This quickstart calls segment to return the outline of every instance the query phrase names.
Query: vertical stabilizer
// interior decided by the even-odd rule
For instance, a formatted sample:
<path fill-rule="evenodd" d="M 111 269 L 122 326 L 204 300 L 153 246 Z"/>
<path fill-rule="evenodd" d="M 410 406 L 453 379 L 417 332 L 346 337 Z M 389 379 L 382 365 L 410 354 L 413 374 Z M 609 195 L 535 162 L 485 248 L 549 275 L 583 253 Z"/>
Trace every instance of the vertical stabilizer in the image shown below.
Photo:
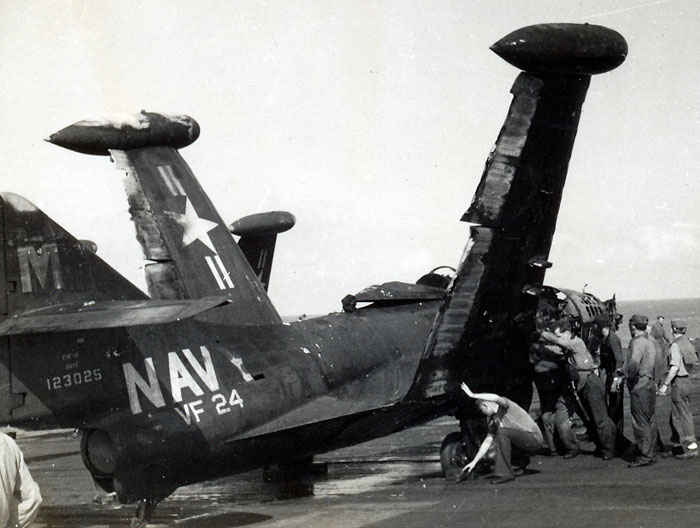
<path fill-rule="evenodd" d="M 61 303 L 106 300 L 144 299 L 148 297 L 97 256 L 89 244 L 73 237 L 25 198 L 13 193 L 0 193 L 0 281 L 0 317 L 4 318 L 14 313 Z"/>
<path fill-rule="evenodd" d="M 126 172 L 126 191 L 137 237 L 147 260 L 146 277 L 150 295 L 157 299 L 199 298 L 212 295 L 227 295 L 232 302 L 208 317 L 213 321 L 243 324 L 280 323 L 280 318 L 258 278 L 191 170 L 176 149 L 186 146 L 199 136 L 199 125 L 189 116 L 171 116 L 143 111 L 137 115 L 110 119 L 80 121 L 52 135 L 48 141 L 75 151 L 100 155 L 111 155 L 117 167 Z"/>

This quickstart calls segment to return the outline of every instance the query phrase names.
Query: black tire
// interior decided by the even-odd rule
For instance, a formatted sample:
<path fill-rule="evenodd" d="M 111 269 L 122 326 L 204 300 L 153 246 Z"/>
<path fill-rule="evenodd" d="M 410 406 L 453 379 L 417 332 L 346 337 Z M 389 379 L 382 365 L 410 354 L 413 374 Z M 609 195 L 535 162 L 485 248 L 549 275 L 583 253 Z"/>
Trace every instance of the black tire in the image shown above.
<path fill-rule="evenodd" d="M 462 434 L 459 432 L 452 432 L 445 437 L 440 448 L 440 459 L 443 475 L 446 479 L 455 480 L 468 460 L 464 451 L 464 447 L 462 441 Z"/>

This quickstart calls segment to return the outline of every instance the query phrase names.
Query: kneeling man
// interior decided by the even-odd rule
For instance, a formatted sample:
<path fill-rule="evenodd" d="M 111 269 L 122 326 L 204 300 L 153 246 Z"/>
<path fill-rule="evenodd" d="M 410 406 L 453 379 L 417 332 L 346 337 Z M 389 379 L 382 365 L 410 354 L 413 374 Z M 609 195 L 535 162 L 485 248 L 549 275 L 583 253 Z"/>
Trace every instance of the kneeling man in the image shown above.
<path fill-rule="evenodd" d="M 522 468 L 526 467 L 529 463 L 529 454 L 535 454 L 543 448 L 544 440 L 539 427 L 526 411 L 517 404 L 509 399 L 492 393 L 473 393 L 465 383 L 461 383 L 461 388 L 470 397 L 475 399 L 478 407 L 483 414 L 487 416 L 488 426 L 488 433 L 474 457 L 462 470 L 459 480 L 466 478 L 473 470 L 495 442 L 496 452 L 494 474 L 498 478 L 491 483 L 500 484 L 514 480 L 515 476 L 513 472 L 511 456 L 512 447 L 518 449 L 522 454 L 517 465 Z"/>

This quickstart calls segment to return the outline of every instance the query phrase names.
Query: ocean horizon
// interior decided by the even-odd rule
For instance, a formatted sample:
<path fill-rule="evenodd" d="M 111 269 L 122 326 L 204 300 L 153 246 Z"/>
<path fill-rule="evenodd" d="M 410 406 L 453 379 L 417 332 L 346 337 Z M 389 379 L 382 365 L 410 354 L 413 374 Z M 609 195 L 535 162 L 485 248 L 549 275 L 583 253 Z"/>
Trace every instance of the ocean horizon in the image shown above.
<path fill-rule="evenodd" d="M 670 335 L 670 323 L 672 319 L 683 319 L 688 325 L 687 335 L 691 338 L 700 337 L 700 298 L 694 298 L 640 300 L 617 300 L 618 310 L 624 317 L 618 333 L 624 345 L 629 341 L 630 337 L 627 322 L 634 313 L 647 316 L 652 324 L 659 314 L 665 317 L 664 327 Z"/>

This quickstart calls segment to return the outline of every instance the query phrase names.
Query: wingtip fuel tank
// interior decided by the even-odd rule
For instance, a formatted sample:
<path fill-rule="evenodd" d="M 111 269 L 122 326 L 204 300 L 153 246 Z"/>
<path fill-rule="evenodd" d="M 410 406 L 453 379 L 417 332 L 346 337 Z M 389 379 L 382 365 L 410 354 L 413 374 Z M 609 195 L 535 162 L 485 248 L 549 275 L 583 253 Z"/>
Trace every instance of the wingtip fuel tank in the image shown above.
<path fill-rule="evenodd" d="M 622 35 L 611 29 L 599 25 L 564 23 L 550 23 L 527 26 L 510 33 L 491 46 L 491 50 L 511 64 L 524 71 L 535 73 L 575 75 L 589 75 L 607 72 L 622 64 L 628 53 L 627 43 Z"/>
<path fill-rule="evenodd" d="M 142 111 L 136 114 L 124 114 L 103 118 L 91 119 L 79 121 L 49 136 L 46 141 L 65 148 L 82 153 L 98 155 L 107 155 L 110 149 L 123 150 L 153 146 L 165 146 L 177 149 L 182 148 L 192 143 L 199 137 L 200 127 L 194 119 L 186 115 L 172 115 Z"/>

